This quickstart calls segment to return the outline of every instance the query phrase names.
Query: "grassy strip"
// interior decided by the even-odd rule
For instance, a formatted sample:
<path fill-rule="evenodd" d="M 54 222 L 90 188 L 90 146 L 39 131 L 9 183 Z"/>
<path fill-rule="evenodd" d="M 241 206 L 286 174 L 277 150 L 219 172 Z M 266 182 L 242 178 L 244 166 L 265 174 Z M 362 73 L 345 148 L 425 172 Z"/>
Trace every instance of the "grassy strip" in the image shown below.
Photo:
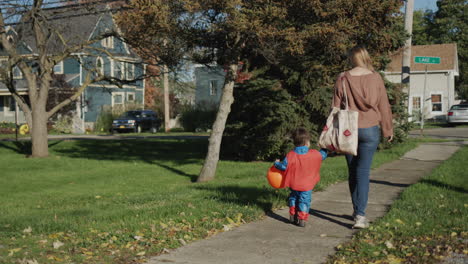
<path fill-rule="evenodd" d="M 85 135 L 108 136 L 113 136 L 111 135 L 122 137 L 142 137 L 165 136 L 209 136 L 209 133 L 204 133 L 182 132 L 167 132 L 169 133 L 162 132 L 152 133 L 148 132 L 136 133 L 115 133 L 115 134 L 96 132 L 86 133 Z M 83 136 L 83 134 L 68 134 L 53 132 L 49 132 L 49 135 L 58 135 L 66 137 L 69 136 L 69 137 L 78 136 Z M 13 140 L 17 137 L 15 134 L 0 134 L 0 140 L 4 139 L 8 139 Z M 22 135 L 18 133 L 18 138 L 29 138 L 31 134 Z"/>
<path fill-rule="evenodd" d="M 218 166 L 217 177 L 212 183 L 193 184 L 201 168 L 207 145 L 207 140 L 166 140 L 146 139 L 142 140 L 111 140 L 50 141 L 50 158 L 40 159 L 25 159 L 23 150 L 27 148 L 27 142 L 0 142 L 0 166 L 2 170 L 0 178 L 0 263 L 15 263 L 36 260 L 41 263 L 136 263 L 145 261 L 147 256 L 159 254 L 169 248 L 175 248 L 188 243 L 263 217 L 266 212 L 286 205 L 287 190 L 275 190 L 269 187 L 265 179 L 265 173 L 271 162 L 247 162 L 221 161 Z M 343 156 L 326 159 L 322 168 L 322 180 L 318 186 L 318 190 L 346 178 L 346 167 Z M 411 141 L 376 154 L 374 166 L 393 160 L 417 145 L 417 141 Z"/>
<path fill-rule="evenodd" d="M 425 122 L 424 125 L 424 129 L 444 128 L 453 127 L 468 127 L 468 124 L 464 123 L 453 125 L 449 125 L 448 123 L 444 122 Z M 413 129 L 420 129 L 420 124 L 418 123 L 413 123 L 412 128 Z"/>
<path fill-rule="evenodd" d="M 468 253 L 467 247 L 468 231 L 468 172 L 465 165 L 468 158 L 468 147 L 464 147 L 451 158 L 418 183 L 407 188 L 402 194 L 401 198 L 394 203 L 389 213 L 372 225 L 369 229 L 359 232 L 350 243 L 338 247 L 338 253 L 329 259 L 327 263 L 438 263 L 446 256 L 450 254 L 463 254 L 466 260 Z"/>

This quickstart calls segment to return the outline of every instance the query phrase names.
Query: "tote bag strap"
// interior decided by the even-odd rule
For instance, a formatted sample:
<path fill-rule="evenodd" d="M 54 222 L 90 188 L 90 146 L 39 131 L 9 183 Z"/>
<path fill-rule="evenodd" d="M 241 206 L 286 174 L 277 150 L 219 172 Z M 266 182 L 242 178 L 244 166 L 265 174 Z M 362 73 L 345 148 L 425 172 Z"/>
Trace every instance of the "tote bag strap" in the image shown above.
<path fill-rule="evenodd" d="M 345 76 L 343 73 L 341 77 L 342 81 L 342 87 L 344 95 L 345 103 L 345 110 L 349 110 L 349 103 L 346 89 L 345 80 Z"/>

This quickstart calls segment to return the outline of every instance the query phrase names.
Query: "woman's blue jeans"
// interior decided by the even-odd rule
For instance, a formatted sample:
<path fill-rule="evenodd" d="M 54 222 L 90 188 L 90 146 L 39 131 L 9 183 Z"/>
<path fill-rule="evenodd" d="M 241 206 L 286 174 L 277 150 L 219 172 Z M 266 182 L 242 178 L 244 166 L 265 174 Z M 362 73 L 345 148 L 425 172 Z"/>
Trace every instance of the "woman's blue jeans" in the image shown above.
<path fill-rule="evenodd" d="M 346 155 L 349 176 L 348 181 L 355 215 L 360 215 L 365 216 L 365 212 L 368 202 L 369 184 L 370 170 L 374 154 L 380 141 L 380 130 L 379 125 L 367 128 L 358 128 L 358 147 L 357 156 L 350 155 Z"/>

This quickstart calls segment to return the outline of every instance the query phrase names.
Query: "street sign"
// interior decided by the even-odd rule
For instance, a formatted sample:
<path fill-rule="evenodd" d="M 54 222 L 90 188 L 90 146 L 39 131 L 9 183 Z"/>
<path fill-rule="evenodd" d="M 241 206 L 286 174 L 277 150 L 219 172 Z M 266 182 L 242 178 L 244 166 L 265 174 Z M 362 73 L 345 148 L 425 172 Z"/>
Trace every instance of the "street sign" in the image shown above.
<path fill-rule="evenodd" d="M 415 56 L 414 58 L 414 62 L 416 63 L 431 64 L 440 64 L 440 57 L 431 57 Z"/>

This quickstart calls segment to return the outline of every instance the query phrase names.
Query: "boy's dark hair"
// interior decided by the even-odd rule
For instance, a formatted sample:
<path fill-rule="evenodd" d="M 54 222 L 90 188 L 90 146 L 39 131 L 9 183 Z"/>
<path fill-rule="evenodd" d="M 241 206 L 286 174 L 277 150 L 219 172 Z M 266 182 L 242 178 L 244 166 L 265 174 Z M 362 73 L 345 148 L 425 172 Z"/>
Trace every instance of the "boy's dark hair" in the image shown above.
<path fill-rule="evenodd" d="M 308 131 L 304 128 L 303 127 L 299 127 L 293 132 L 292 136 L 293 142 L 296 147 L 306 145 L 307 142 L 310 141 L 310 135 Z"/>

